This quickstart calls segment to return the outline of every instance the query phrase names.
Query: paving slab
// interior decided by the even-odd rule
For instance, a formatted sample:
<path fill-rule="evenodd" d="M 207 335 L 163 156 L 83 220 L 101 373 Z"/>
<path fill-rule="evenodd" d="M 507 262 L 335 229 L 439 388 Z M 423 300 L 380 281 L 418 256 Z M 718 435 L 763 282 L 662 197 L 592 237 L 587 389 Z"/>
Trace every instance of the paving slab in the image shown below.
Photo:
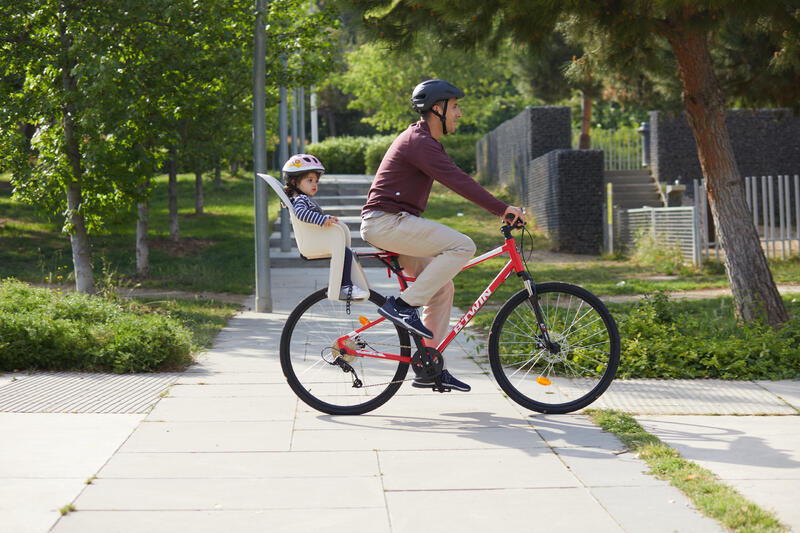
<path fill-rule="evenodd" d="M 292 420 L 295 415 L 298 399 L 285 395 L 274 397 L 235 397 L 184 397 L 180 398 L 168 397 L 161 400 L 148 416 L 148 420 L 155 421 L 177 422 L 206 421 L 222 422 L 227 421 L 253 421 Z"/>
<path fill-rule="evenodd" d="M 536 489 L 470 490 L 462 491 L 387 491 L 386 496 L 393 533 L 415 533 L 424 530 L 433 517 L 446 517 L 448 530 L 463 533 L 485 533 L 491 531 L 591 531 L 595 533 L 620 533 L 625 531 L 585 488 L 544 488 Z"/>
<path fill-rule="evenodd" d="M 389 491 L 451 490 L 551 488 L 578 487 L 580 483 L 556 456 L 545 447 L 513 448 L 428 451 L 423 452 L 403 450 L 379 451 L 378 456 L 385 489 Z M 426 472 L 420 477 L 419 472 Z"/>
<path fill-rule="evenodd" d="M 100 479 L 113 478 L 145 478 L 200 479 L 211 480 L 221 478 L 305 478 L 361 476 L 380 476 L 378 457 L 375 451 L 294 452 L 255 452 L 121 453 L 115 454 L 96 476 Z"/>
<path fill-rule="evenodd" d="M 745 496 L 764 508 L 773 510 L 781 520 L 793 530 L 800 531 L 800 508 L 797 504 L 797 490 L 800 486 L 800 416 L 739 417 L 729 416 L 659 416 L 636 417 L 644 428 L 678 451 L 685 458 L 691 460 L 712 471 L 723 481 L 731 485 Z"/>
<path fill-rule="evenodd" d="M 0 447 L 0 530 L 16 533 L 36 533 L 47 531 L 60 516 L 59 509 L 73 501 L 75 497 L 85 486 L 86 481 L 95 474 L 131 433 L 143 417 L 137 414 L 124 415 L 43 413 L 0 413 L 0 425 L 3 429 Z"/>
<path fill-rule="evenodd" d="M 84 490 L 75 502 L 78 512 L 85 510 L 237 510 L 295 509 L 301 511 L 310 508 L 384 508 L 383 493 L 379 476 L 350 476 L 334 478 L 284 478 L 279 481 L 269 478 L 218 478 L 210 483 L 200 483 L 195 479 L 141 478 L 98 479 Z"/>
<path fill-rule="evenodd" d="M 61 519 L 52 531 L 56 533 L 85 533 L 89 532 L 140 533 L 144 531 L 190 531 L 194 533 L 218 533 L 222 531 L 241 533 L 292 533 L 318 531 L 329 533 L 386 533 L 390 531 L 388 517 L 384 507 L 364 509 L 360 508 L 329 509 L 279 510 L 240 511 L 236 510 L 216 511 L 198 510 L 186 511 L 83 511 L 69 514 Z"/>
<path fill-rule="evenodd" d="M 625 531 L 645 531 L 649 533 L 669 533 L 680 532 L 703 533 L 722 533 L 727 530 L 714 520 L 707 517 L 691 506 L 680 491 L 674 487 L 661 484 L 657 486 L 647 485 L 648 486 L 597 487 L 592 489 L 592 494 L 599 502 L 615 519 Z"/>
<path fill-rule="evenodd" d="M 202 422 L 145 422 L 139 425 L 119 451 L 124 453 L 145 452 L 215 452 L 226 451 L 231 452 L 288 451 L 290 443 L 292 426 L 292 421 L 204 421 Z"/>

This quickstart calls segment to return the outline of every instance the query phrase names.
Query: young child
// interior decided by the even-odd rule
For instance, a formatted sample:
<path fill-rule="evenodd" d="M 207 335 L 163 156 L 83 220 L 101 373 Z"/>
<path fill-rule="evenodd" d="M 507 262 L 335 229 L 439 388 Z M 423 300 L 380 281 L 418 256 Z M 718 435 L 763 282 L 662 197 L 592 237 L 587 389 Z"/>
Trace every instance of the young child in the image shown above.
<path fill-rule="evenodd" d="M 310 198 L 318 192 L 318 182 L 325 169 L 319 159 L 312 155 L 304 154 L 296 154 L 285 163 L 283 170 L 286 183 L 284 189 L 292 204 L 297 218 L 302 221 L 318 225 L 322 227 L 328 227 L 334 223 L 338 222 L 338 218 L 330 215 L 325 215 L 320 207 Z M 345 300 L 349 299 L 358 300 L 369 298 L 369 292 L 353 284 L 351 277 L 351 270 L 353 255 L 352 251 L 345 246 L 344 262 L 340 294 L 340 299 Z"/>

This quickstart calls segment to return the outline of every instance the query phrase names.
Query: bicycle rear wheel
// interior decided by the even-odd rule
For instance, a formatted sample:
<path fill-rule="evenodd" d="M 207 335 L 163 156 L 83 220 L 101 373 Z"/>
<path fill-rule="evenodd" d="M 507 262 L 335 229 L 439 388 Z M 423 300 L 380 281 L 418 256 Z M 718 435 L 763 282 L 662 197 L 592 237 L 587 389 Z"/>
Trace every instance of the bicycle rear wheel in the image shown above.
<path fill-rule="evenodd" d="M 396 393 L 407 373 L 409 365 L 392 360 L 368 357 L 346 356 L 347 365 L 337 364 L 338 352 L 333 352 L 334 341 L 341 336 L 362 327 L 358 317 L 364 316 L 371 321 L 379 318 L 377 310 L 386 299 L 372 290 L 369 301 L 351 303 L 349 315 L 344 301 L 327 300 L 327 287 L 312 294 L 300 303 L 289 316 L 283 330 L 280 345 L 280 360 L 283 372 L 290 386 L 300 399 L 315 409 L 332 415 L 348 415 L 363 414 L 380 406 Z M 408 332 L 385 320 L 361 333 L 354 341 L 353 346 L 397 354 L 411 357 L 411 345 Z M 358 388 L 353 386 L 356 375 L 361 384 Z M 355 373 L 346 370 L 348 365 Z"/>
<path fill-rule="evenodd" d="M 620 355 L 620 340 L 616 323 L 605 305 L 595 296 L 583 288 L 565 283 L 553 282 L 536 285 L 539 303 L 550 339 L 559 345 L 551 351 L 545 346 L 527 290 L 522 290 L 510 298 L 499 311 L 493 323 L 489 340 L 489 357 L 492 371 L 500 386 L 514 401 L 529 409 L 544 413 L 568 413 L 589 405 L 607 389 L 616 374 Z"/>

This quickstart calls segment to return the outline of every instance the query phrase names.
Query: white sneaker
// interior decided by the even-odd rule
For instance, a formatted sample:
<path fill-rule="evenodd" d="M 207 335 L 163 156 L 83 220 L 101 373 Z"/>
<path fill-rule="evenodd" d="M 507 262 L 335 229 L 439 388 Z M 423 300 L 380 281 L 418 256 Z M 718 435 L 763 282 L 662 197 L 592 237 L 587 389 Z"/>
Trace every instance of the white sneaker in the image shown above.
<path fill-rule="evenodd" d="M 352 286 L 352 293 L 349 297 L 353 300 L 364 300 L 369 298 L 370 293 L 356 285 L 350 286 L 342 286 L 340 292 L 340 300 L 347 300 L 349 292 Z"/>

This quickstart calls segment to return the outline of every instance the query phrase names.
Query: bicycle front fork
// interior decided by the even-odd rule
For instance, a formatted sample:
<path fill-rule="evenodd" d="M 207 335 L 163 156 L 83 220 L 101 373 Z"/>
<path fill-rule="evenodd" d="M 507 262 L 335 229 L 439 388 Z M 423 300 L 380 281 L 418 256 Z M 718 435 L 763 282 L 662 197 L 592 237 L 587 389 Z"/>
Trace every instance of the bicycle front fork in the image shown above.
<path fill-rule="evenodd" d="M 526 289 L 528 291 L 530 304 L 533 308 L 539 330 L 539 341 L 543 348 L 547 349 L 552 354 L 558 354 L 561 349 L 560 344 L 551 340 L 540 304 L 535 284 L 530 276 L 527 272 L 521 272 L 521 276 Z"/>

